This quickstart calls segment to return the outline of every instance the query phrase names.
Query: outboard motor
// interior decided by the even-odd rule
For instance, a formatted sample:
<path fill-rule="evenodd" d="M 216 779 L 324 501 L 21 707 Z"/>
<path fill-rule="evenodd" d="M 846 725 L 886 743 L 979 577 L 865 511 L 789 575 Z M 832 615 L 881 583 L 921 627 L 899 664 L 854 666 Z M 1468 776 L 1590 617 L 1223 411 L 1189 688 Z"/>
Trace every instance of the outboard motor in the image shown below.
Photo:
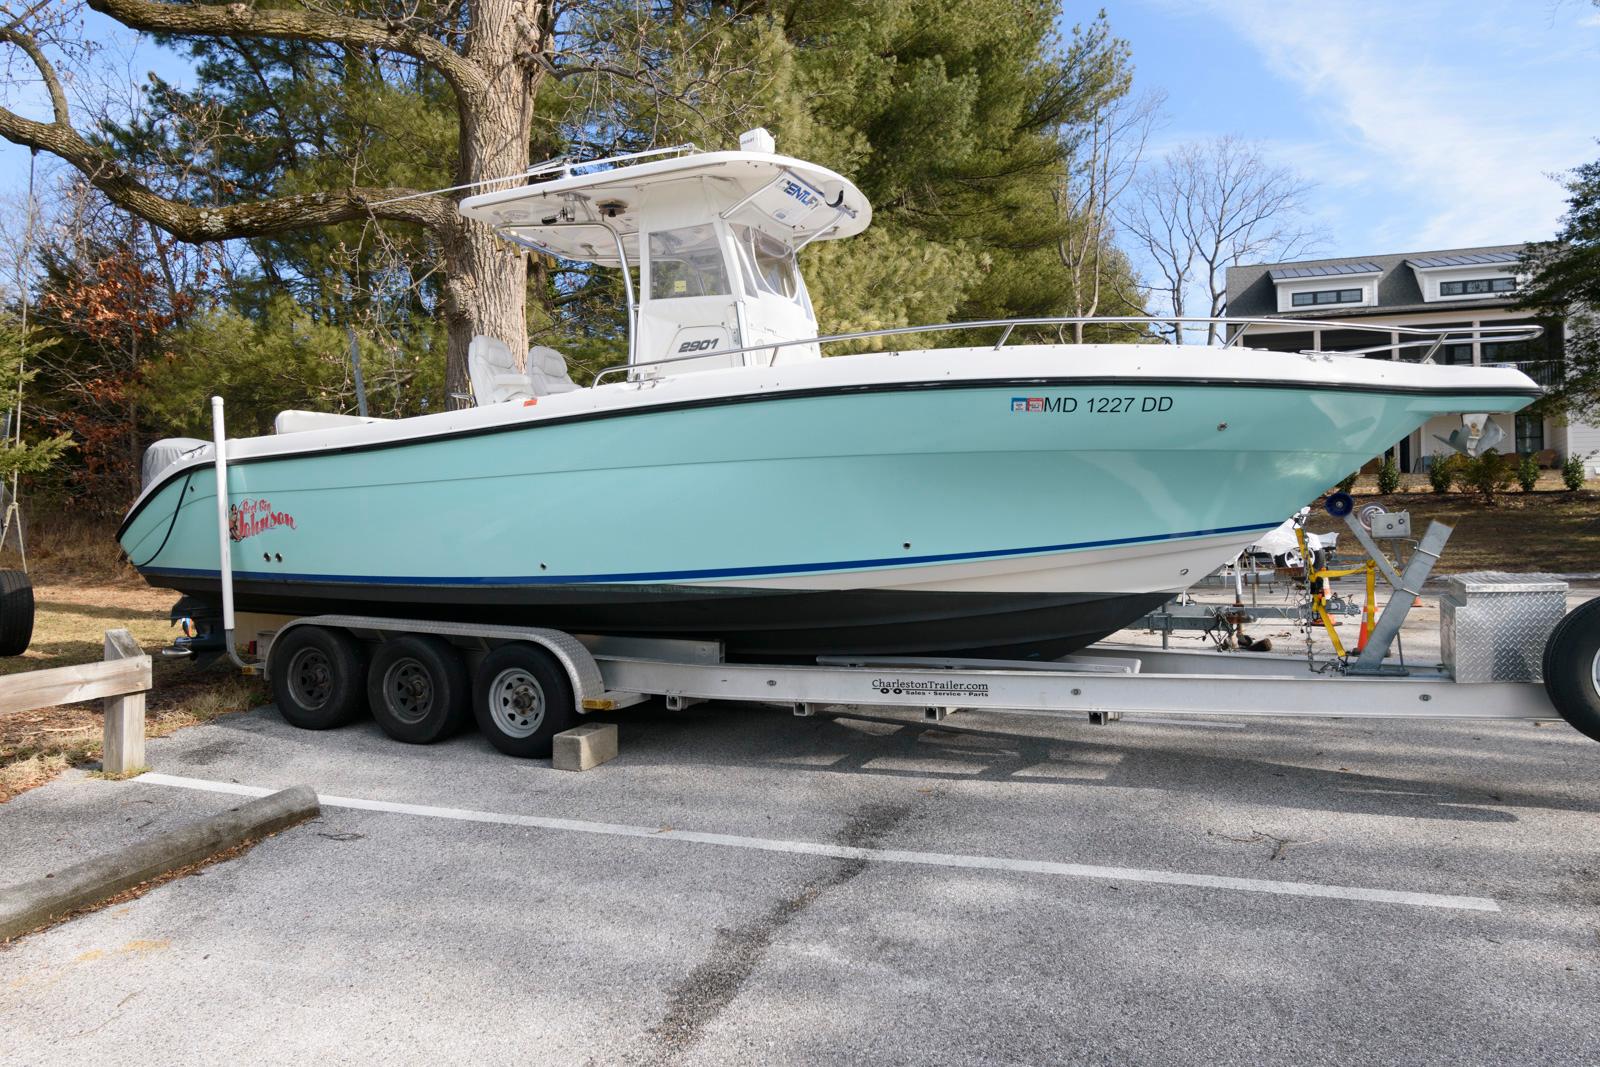
<path fill-rule="evenodd" d="M 193 657 L 197 666 L 204 666 L 223 655 L 226 649 L 221 608 L 219 603 L 186 594 L 179 599 L 169 611 L 170 625 L 181 627 L 182 633 L 161 651 L 163 656 L 188 658 Z"/>

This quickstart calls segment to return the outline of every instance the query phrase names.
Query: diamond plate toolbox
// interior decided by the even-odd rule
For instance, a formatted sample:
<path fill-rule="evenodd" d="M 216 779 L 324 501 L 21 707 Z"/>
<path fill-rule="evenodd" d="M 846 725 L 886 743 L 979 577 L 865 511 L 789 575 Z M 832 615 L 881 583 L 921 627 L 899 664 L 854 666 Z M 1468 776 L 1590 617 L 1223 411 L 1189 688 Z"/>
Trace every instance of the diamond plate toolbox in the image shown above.
<path fill-rule="evenodd" d="M 1441 644 L 1443 664 L 1458 682 L 1542 681 L 1542 659 L 1545 642 L 1566 611 L 1567 583 L 1554 575 L 1493 572 L 1472 572 L 1448 577 L 1448 592 L 1441 600 Z"/>

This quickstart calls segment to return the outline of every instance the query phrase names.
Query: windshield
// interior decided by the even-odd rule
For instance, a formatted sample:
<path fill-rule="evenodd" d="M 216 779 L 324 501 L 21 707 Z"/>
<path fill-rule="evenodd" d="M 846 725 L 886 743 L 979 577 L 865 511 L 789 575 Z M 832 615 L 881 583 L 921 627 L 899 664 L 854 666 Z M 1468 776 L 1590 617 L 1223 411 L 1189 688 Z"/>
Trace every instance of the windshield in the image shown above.
<path fill-rule="evenodd" d="M 753 294 L 768 293 L 802 304 L 801 294 L 803 290 L 795 255 L 789 246 L 750 226 L 734 225 L 732 229 L 747 290 Z"/>
<path fill-rule="evenodd" d="M 650 299 L 655 300 L 686 297 L 730 294 L 731 290 L 722 251 L 717 241 L 714 227 L 709 224 L 651 233 L 649 237 L 649 253 Z"/>

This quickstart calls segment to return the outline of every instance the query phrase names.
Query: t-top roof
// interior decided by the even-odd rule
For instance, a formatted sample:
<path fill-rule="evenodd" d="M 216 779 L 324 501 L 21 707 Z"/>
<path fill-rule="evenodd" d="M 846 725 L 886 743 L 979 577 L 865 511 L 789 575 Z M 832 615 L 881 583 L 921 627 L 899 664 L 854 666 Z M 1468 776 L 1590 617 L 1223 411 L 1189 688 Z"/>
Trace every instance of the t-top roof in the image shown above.
<path fill-rule="evenodd" d="M 1514 250 L 1508 251 L 1482 252 L 1410 258 L 1405 261 L 1408 266 L 1424 269 L 1467 266 L 1517 264 L 1521 258 L 1521 252 Z"/>
<path fill-rule="evenodd" d="M 1309 278 L 1382 274 L 1382 268 L 1377 264 L 1369 262 L 1348 262 L 1325 265 L 1275 268 L 1269 272 L 1273 281 Z"/>
<path fill-rule="evenodd" d="M 486 223 L 511 240 L 534 246 L 561 258 L 618 267 L 617 239 L 621 238 L 630 263 L 637 263 L 641 207 L 652 215 L 647 224 L 652 229 L 709 224 L 718 214 L 794 244 L 853 236 L 864 230 L 871 221 L 871 206 L 850 180 L 822 166 L 786 156 L 741 150 L 689 154 L 586 173 L 568 173 L 554 179 L 465 198 L 459 208 L 461 215 Z M 700 181 L 702 208 L 670 207 L 654 212 L 648 207 L 649 196 L 670 183 Z M 572 164 L 571 171 L 602 164 Z"/>

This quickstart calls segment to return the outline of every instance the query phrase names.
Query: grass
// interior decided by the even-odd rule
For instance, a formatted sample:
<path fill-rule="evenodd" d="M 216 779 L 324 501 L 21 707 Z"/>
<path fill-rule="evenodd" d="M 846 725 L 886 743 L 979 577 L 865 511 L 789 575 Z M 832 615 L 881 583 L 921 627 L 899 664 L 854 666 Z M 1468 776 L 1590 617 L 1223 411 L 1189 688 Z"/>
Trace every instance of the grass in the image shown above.
<path fill-rule="evenodd" d="M 103 517 L 86 517 L 74 511 L 68 503 L 51 507 L 27 508 L 28 569 L 37 584 L 45 584 L 44 579 L 61 579 L 73 582 L 116 583 L 146 589 L 138 574 L 125 562 L 115 536 L 119 520 Z M 16 568 L 20 563 L 9 541 L 6 550 L 0 557 L 0 567 Z"/>
<path fill-rule="evenodd" d="M 1458 491 L 1435 495 L 1422 475 L 1404 475 L 1399 492 L 1380 496 L 1371 482 L 1359 482 L 1353 491 L 1357 509 L 1370 502 L 1379 502 L 1389 511 L 1408 510 L 1413 514 L 1413 534 L 1419 537 L 1429 520 L 1437 520 L 1453 527 L 1451 539 L 1435 570 L 1440 573 L 1492 570 L 1519 572 L 1592 573 L 1600 571 L 1600 482 L 1591 480 L 1584 489 L 1573 493 L 1561 487 L 1558 472 L 1546 472 L 1533 492 L 1525 493 L 1514 486 L 1491 506 Z M 1334 532 L 1346 529 L 1341 521 L 1328 516 L 1317 504 L 1307 527 L 1314 532 Z"/>
<path fill-rule="evenodd" d="M 99 661 L 103 658 L 103 634 L 106 629 L 127 628 L 145 651 L 153 654 L 153 687 L 147 697 L 146 736 L 155 737 L 267 702 L 265 688 L 258 678 L 247 678 L 225 663 L 201 670 L 186 661 L 161 658 L 157 653 L 176 635 L 167 618 L 177 594 L 151 588 L 120 560 L 114 540 L 115 524 L 75 521 L 46 515 L 30 526 L 29 571 L 35 583 L 36 613 L 33 642 L 23 656 L 0 660 L 0 675 Z M 50 780 L 68 767 L 94 765 L 100 758 L 103 718 L 99 701 L 0 716 L 0 802 Z M 14 559 L 0 559 L 0 566 L 17 566 Z"/>

